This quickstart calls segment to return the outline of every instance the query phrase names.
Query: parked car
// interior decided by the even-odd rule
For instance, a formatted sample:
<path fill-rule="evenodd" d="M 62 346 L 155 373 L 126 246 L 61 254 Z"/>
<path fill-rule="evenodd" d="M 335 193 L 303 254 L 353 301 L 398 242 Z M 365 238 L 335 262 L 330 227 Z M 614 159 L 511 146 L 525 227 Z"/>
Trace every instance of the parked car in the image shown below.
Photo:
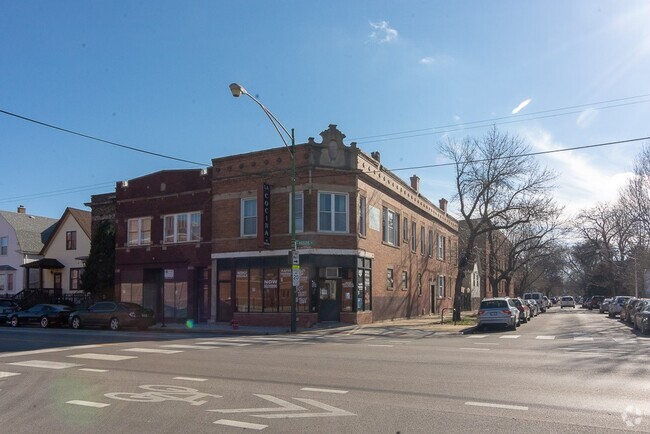
<path fill-rule="evenodd" d="M 520 325 L 519 312 L 513 300 L 508 297 L 500 297 L 498 298 L 491 298 L 482 300 L 478 311 L 477 322 L 479 328 L 494 324 L 503 325 L 512 330 L 516 330 L 516 327 Z"/>
<path fill-rule="evenodd" d="M 560 302 L 560 306 L 561 308 L 568 307 L 575 308 L 575 301 L 573 297 L 571 296 L 562 296 Z"/>
<path fill-rule="evenodd" d="M 594 295 L 589 301 L 589 302 L 587 306 L 588 310 L 599 309 L 601 304 L 605 297 L 603 296 L 598 295 Z"/>
<path fill-rule="evenodd" d="M 612 300 L 612 298 L 605 298 L 600 305 L 599 309 L 599 313 L 608 313 L 609 311 L 609 306 Z"/>
<path fill-rule="evenodd" d="M 584 297 L 582 301 L 581 307 L 584 308 L 588 308 L 592 297 Z"/>
<path fill-rule="evenodd" d="M 639 299 L 632 297 L 625 303 L 625 304 L 622 309 L 620 315 L 620 320 L 625 323 L 630 322 L 631 322 L 631 312 L 634 308 L 634 307 L 639 300 Z"/>
<path fill-rule="evenodd" d="M 530 293 L 524 293 L 523 299 L 528 300 L 535 300 L 539 307 L 541 312 L 545 312 L 547 307 L 546 302 L 544 302 L 544 300 L 545 296 L 540 292 L 534 292 Z"/>
<path fill-rule="evenodd" d="M 528 300 L 524 300 L 524 301 L 529 307 L 531 311 L 531 318 L 539 315 L 540 313 L 540 309 L 536 302 L 534 300 L 530 299 Z"/>
<path fill-rule="evenodd" d="M 73 309 L 66 305 L 48 304 L 37 304 L 25 310 L 14 312 L 9 316 L 8 322 L 12 327 L 16 327 L 20 325 L 35 324 L 39 324 L 41 327 L 46 328 L 51 325 L 57 325 L 61 326 L 67 324 L 69 316 Z"/>
<path fill-rule="evenodd" d="M 629 296 L 617 296 L 610 302 L 609 309 L 609 317 L 614 318 L 618 314 L 620 314 L 622 309 L 625 304 L 631 297 Z"/>
<path fill-rule="evenodd" d="M 638 327 L 642 334 L 646 334 L 650 333 L 650 305 L 646 305 L 641 311 L 637 313 L 638 323 Z"/>
<path fill-rule="evenodd" d="M 9 298 L 0 298 L 0 322 L 6 322 L 11 314 L 20 310 L 21 310 L 20 306 L 13 299 Z"/>
<path fill-rule="evenodd" d="M 135 327 L 139 329 L 145 329 L 155 323 L 155 316 L 153 311 L 134 303 L 107 301 L 97 303 L 84 310 L 79 310 L 72 312 L 69 318 L 69 323 L 72 328 L 77 329 L 84 327 L 108 327 L 112 330 L 117 330 L 123 327 Z"/>
<path fill-rule="evenodd" d="M 631 320 L 634 330 L 639 329 L 642 318 L 640 314 L 646 307 L 650 305 L 650 299 L 640 299 L 636 304 L 634 308 L 631 312 Z"/>
<path fill-rule="evenodd" d="M 531 316 L 530 309 L 527 304 L 525 304 L 523 300 L 519 298 L 515 298 L 513 299 L 512 299 L 520 314 L 519 318 L 521 322 L 526 323 L 528 322 Z"/>

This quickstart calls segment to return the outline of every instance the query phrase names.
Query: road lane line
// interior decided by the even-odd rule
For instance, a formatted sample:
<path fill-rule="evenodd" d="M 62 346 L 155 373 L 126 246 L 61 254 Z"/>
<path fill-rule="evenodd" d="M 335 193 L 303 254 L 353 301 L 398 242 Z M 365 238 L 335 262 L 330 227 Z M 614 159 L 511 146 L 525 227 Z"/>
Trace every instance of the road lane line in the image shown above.
<path fill-rule="evenodd" d="M 537 336 L 536 339 L 541 340 L 553 340 L 557 337 L 556 336 L 540 335 L 541 336 Z"/>
<path fill-rule="evenodd" d="M 394 347 L 394 345 L 378 344 L 368 344 L 369 347 Z"/>
<path fill-rule="evenodd" d="M 490 351 L 490 349 L 489 348 L 485 348 L 467 347 L 462 347 L 461 350 L 465 350 L 482 351 Z"/>
<path fill-rule="evenodd" d="M 471 406 L 475 406 L 495 408 L 500 408 L 504 409 L 517 410 L 528 411 L 529 408 L 525 406 L 507 405 L 503 404 L 489 403 L 479 402 L 475 402 L 467 401 L 469 402 L 465 402 L 465 405 Z"/>
<path fill-rule="evenodd" d="M 167 354 L 172 354 L 184 352 L 180 350 L 158 349 L 154 348 L 130 348 L 128 349 L 122 349 L 122 351 L 125 351 L 141 353 Z"/>
<path fill-rule="evenodd" d="M 247 429 L 260 430 L 265 429 L 268 425 L 257 424 L 232 420 L 221 419 L 212 423 L 228 426 Z"/>
<path fill-rule="evenodd" d="M 72 358 L 89 359 L 94 360 L 115 361 L 119 361 L 137 358 L 137 356 L 125 356 L 108 354 L 90 353 L 84 353 L 82 354 L 70 355 L 66 357 Z"/>
<path fill-rule="evenodd" d="M 4 378 L 14 376 L 21 375 L 20 373 L 8 372 L 0 372 L 0 378 Z"/>
<path fill-rule="evenodd" d="M 110 404 L 94 402 L 89 401 L 77 400 L 72 400 L 65 403 L 70 404 L 84 406 L 96 408 L 103 408 L 109 406 L 110 406 Z"/>
<path fill-rule="evenodd" d="M 592 337 L 574 337 L 573 341 L 594 341 L 594 338 Z"/>
<path fill-rule="evenodd" d="M 81 366 L 83 366 L 79 364 L 69 363 L 57 362 L 38 360 L 32 360 L 28 361 L 8 363 L 10 365 L 32 367 L 36 368 L 53 369 L 63 369 Z"/>
<path fill-rule="evenodd" d="M 470 335 L 465 338 L 472 339 L 478 339 L 485 338 L 488 336 L 486 335 Z"/>
<path fill-rule="evenodd" d="M 500 346 L 500 343 L 490 343 L 478 342 L 474 342 L 474 345 L 491 346 Z"/>
<path fill-rule="evenodd" d="M 342 394 L 346 394 L 349 392 L 345 390 L 328 389 L 316 388 L 305 387 L 300 389 L 304 391 L 320 392 L 327 393 Z"/>
<path fill-rule="evenodd" d="M 170 344 L 168 345 L 161 345 L 162 348 L 166 348 L 187 349 L 191 349 L 210 350 L 208 349 L 218 348 L 218 347 L 206 345 L 198 345 L 176 344 Z"/>
<path fill-rule="evenodd" d="M 81 368 L 78 370 L 82 371 L 98 373 L 102 373 L 109 372 L 108 370 L 103 369 L 85 368 Z"/>
<path fill-rule="evenodd" d="M 58 352 L 73 350 L 88 349 L 101 347 L 104 345 L 95 344 L 90 345 L 74 346 L 65 347 L 53 348 L 35 350 L 24 351 L 2 354 L 0 356 L 0 358 L 17 357 Z"/>
<path fill-rule="evenodd" d="M 177 380 L 192 381 L 199 382 L 203 382 L 208 380 L 203 378 L 185 377 L 175 377 L 172 379 Z"/>
<path fill-rule="evenodd" d="M 516 339 L 520 337 L 522 335 L 503 335 L 505 336 L 501 336 L 500 339 Z"/>

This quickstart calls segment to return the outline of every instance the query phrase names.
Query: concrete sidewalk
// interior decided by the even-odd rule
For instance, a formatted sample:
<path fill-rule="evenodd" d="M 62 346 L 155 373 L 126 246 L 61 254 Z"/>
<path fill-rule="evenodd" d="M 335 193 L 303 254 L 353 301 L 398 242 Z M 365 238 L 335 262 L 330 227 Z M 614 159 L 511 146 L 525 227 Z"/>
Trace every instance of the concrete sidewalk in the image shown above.
<path fill-rule="evenodd" d="M 440 316 L 432 315 L 407 319 L 398 319 L 373 323 L 365 325 L 360 325 L 336 322 L 320 323 L 310 328 L 298 328 L 297 332 L 304 334 L 314 333 L 323 334 L 333 334 L 353 331 L 359 333 L 365 330 L 376 332 L 381 328 L 388 332 L 416 330 L 424 332 L 440 332 L 454 334 L 463 334 L 472 331 L 475 325 L 475 312 L 462 312 L 461 321 L 457 326 L 449 321 L 451 317 L 445 319 L 445 323 L 440 325 Z M 195 324 L 188 322 L 186 323 L 168 323 L 164 326 L 160 323 L 150 327 L 149 330 L 154 331 L 172 333 L 196 333 L 238 335 L 273 335 L 290 333 L 289 327 L 239 326 L 236 330 L 228 323 L 205 323 Z"/>

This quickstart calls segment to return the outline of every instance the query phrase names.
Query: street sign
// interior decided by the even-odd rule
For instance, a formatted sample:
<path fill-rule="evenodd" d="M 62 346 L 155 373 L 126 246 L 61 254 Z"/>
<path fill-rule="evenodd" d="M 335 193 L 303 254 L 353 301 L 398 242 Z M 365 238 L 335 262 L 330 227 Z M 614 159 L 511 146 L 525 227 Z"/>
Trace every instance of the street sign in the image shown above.
<path fill-rule="evenodd" d="M 312 246 L 314 245 L 314 241 L 310 240 L 296 240 L 296 245 L 299 246 Z"/>
<path fill-rule="evenodd" d="M 299 286 L 300 282 L 300 269 L 299 265 L 293 265 L 292 268 L 292 286 L 296 287 Z"/>
<path fill-rule="evenodd" d="M 297 250 L 293 250 L 292 253 L 292 265 L 299 265 L 299 253 Z"/>

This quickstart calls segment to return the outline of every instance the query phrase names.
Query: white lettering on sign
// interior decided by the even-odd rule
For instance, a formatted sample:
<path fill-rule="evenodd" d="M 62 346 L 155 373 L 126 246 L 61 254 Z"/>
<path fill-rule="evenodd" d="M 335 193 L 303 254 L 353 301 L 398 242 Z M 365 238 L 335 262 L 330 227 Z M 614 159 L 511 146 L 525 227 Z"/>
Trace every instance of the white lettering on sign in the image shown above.
<path fill-rule="evenodd" d="M 277 288 L 278 284 L 278 280 L 276 279 L 266 279 L 268 280 L 264 280 L 264 288 L 267 289 L 273 289 Z"/>

